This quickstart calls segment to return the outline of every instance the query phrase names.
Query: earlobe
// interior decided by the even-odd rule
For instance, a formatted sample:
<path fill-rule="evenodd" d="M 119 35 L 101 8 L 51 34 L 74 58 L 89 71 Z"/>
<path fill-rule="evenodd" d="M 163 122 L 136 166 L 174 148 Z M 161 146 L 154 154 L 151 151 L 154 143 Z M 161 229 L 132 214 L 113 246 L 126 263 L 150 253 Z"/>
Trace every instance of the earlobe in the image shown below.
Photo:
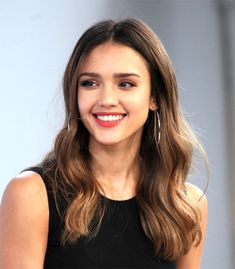
<path fill-rule="evenodd" d="M 149 109 L 152 111 L 156 111 L 158 107 L 152 98 L 151 97 Z"/>

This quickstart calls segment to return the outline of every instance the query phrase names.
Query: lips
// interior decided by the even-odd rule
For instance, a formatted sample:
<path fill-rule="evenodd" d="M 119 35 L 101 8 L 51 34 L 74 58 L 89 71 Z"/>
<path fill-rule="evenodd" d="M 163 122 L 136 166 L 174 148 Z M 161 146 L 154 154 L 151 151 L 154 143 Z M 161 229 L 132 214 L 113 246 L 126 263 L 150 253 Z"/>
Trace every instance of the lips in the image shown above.
<path fill-rule="evenodd" d="M 108 128 L 113 127 L 117 125 L 123 120 L 126 115 L 125 113 L 115 112 L 96 112 L 98 113 L 93 113 L 95 120 L 100 126 Z"/>

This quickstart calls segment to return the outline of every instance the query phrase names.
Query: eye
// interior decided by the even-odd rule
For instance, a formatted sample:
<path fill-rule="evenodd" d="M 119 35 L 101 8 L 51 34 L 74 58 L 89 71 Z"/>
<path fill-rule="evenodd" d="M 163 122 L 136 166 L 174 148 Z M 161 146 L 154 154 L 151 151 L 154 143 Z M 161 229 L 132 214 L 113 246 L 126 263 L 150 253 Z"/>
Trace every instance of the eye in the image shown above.
<path fill-rule="evenodd" d="M 123 81 L 119 83 L 119 87 L 126 89 L 131 88 L 136 86 L 133 82 L 127 81 Z"/>
<path fill-rule="evenodd" d="M 80 86 L 84 87 L 91 88 L 98 86 L 98 83 L 92 80 L 84 80 L 80 82 Z"/>

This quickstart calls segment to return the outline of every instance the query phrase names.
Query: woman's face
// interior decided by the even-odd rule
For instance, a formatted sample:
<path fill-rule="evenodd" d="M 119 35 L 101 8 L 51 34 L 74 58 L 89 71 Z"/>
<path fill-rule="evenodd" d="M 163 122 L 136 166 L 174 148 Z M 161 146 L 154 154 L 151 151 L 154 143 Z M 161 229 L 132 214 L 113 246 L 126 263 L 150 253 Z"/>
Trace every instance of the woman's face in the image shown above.
<path fill-rule="evenodd" d="M 78 106 L 82 122 L 90 133 L 90 146 L 97 143 L 105 145 L 113 145 L 123 143 L 130 146 L 131 143 L 140 143 L 144 124 L 147 118 L 149 110 L 155 108 L 150 95 L 150 76 L 145 59 L 139 53 L 127 46 L 116 43 L 107 42 L 98 46 L 91 51 L 85 59 L 79 70 Z"/>

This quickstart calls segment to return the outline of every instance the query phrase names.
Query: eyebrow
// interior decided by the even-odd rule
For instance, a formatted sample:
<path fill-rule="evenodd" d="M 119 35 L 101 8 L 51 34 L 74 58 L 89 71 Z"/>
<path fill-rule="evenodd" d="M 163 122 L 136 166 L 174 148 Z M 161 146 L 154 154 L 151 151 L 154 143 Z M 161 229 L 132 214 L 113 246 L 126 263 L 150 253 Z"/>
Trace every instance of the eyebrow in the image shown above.
<path fill-rule="evenodd" d="M 113 77 L 116 78 L 120 78 L 133 76 L 141 78 L 139 77 L 141 76 L 135 73 L 114 73 Z M 100 78 L 101 76 L 100 74 L 92 72 L 84 72 L 85 73 L 81 73 L 79 76 L 79 78 L 83 76 L 88 76 L 96 78 Z"/>

